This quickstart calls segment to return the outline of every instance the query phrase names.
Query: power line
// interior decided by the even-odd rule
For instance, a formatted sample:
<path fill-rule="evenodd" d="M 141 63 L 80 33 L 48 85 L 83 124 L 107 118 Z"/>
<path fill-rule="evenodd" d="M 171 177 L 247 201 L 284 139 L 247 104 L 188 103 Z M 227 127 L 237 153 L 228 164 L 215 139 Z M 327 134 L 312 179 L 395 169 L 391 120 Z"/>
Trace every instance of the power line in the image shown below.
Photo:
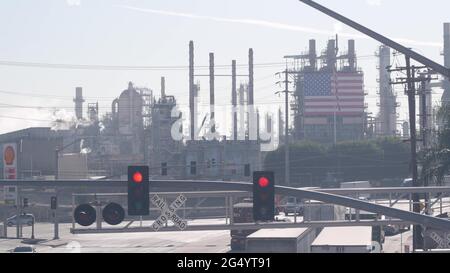
<path fill-rule="evenodd" d="M 35 62 L 28 62 L 5 60 L 0 60 L 0 65 L 3 66 L 28 67 L 32 68 L 61 69 L 91 70 L 124 70 L 147 71 L 176 71 L 181 70 L 181 71 L 190 69 L 188 65 L 171 65 L 163 66 L 159 65 L 155 66 L 119 65 L 88 64 L 73 64 L 57 63 Z M 286 62 L 269 62 L 265 63 L 254 64 L 255 67 L 277 67 L 284 66 Z M 231 65 L 227 64 L 221 65 L 215 65 L 216 69 L 231 69 Z M 371 55 L 361 55 L 357 57 L 359 59 L 374 58 L 377 56 Z M 209 69 L 209 65 L 199 65 L 194 67 L 197 69 Z M 248 64 L 238 64 L 235 66 L 243 68 L 248 67 Z"/>
<path fill-rule="evenodd" d="M 119 65 L 101 65 L 95 64 L 91 65 L 87 64 L 71 64 L 49 63 L 27 62 L 0 60 L 0 65 L 5 66 L 29 67 L 36 68 L 66 69 L 89 70 L 116 70 L 159 71 L 167 71 L 188 70 L 189 66 L 184 65 L 162 66 L 141 66 Z M 253 64 L 256 67 L 279 67 L 285 63 L 273 62 L 268 62 L 266 63 Z M 216 65 L 217 69 L 231 69 L 231 65 Z M 207 69 L 210 67 L 206 65 L 200 65 L 195 67 L 197 69 Z M 248 67 L 248 64 L 237 64 L 237 67 Z"/>
<path fill-rule="evenodd" d="M 55 122 L 58 120 L 49 120 L 39 119 L 29 118 L 25 118 L 9 116 L 0 115 L 0 118 L 13 119 L 29 121 L 47 122 Z"/>

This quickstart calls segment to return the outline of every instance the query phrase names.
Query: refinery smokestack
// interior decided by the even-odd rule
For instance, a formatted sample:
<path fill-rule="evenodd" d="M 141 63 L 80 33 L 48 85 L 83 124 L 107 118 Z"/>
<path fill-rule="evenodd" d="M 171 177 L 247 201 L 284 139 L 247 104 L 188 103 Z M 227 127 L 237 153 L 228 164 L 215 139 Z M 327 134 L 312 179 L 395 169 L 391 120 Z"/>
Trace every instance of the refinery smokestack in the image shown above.
<path fill-rule="evenodd" d="M 253 64 L 254 66 L 253 54 L 253 50 L 251 47 L 249 50 L 249 75 L 248 94 L 248 104 L 250 105 L 254 105 L 254 71 Z"/>
<path fill-rule="evenodd" d="M 215 93 L 214 86 L 215 88 L 215 81 L 214 62 L 214 53 L 210 53 L 209 56 L 209 67 L 210 75 L 209 73 L 210 83 L 210 112 L 211 130 L 212 133 L 215 133 Z"/>
<path fill-rule="evenodd" d="M 332 39 L 328 41 L 326 55 L 326 60 L 327 68 L 330 70 L 328 71 L 333 71 L 336 67 L 336 40 Z"/>
<path fill-rule="evenodd" d="M 317 59 L 316 46 L 316 42 L 314 39 L 310 39 L 312 40 L 309 40 L 309 59 L 310 67 L 312 71 L 315 71 L 317 66 Z"/>
<path fill-rule="evenodd" d="M 161 99 L 164 100 L 166 96 L 165 89 L 165 77 L 161 77 Z"/>
<path fill-rule="evenodd" d="M 75 102 L 75 113 L 77 120 L 79 120 L 83 119 L 83 103 L 85 100 L 83 99 L 82 92 L 82 87 L 76 87 L 76 95 L 73 101 Z"/>
<path fill-rule="evenodd" d="M 196 87 L 194 83 L 194 46 L 193 41 L 190 41 L 189 46 L 189 99 L 190 121 L 190 138 L 191 140 L 195 140 L 195 126 L 194 122 L 195 118 L 194 108 L 195 98 L 195 89 Z"/>
<path fill-rule="evenodd" d="M 450 23 L 444 23 L 444 63 L 445 67 L 450 68 Z M 445 80 L 444 78 L 443 86 L 444 92 L 442 96 L 442 102 L 443 104 L 450 103 L 450 79 L 446 78 Z"/>
<path fill-rule="evenodd" d="M 232 118 L 232 122 L 233 132 L 232 130 L 233 139 L 235 142 L 238 138 L 237 121 L 237 100 L 236 71 L 236 60 L 232 60 L 232 114 L 233 114 Z"/>
<path fill-rule="evenodd" d="M 249 74 L 248 95 L 248 139 L 251 140 L 256 140 L 257 138 L 257 132 L 256 115 L 254 107 L 254 67 L 253 50 L 251 47 L 249 50 Z"/>
<path fill-rule="evenodd" d="M 356 69 L 356 57 L 355 44 L 355 40 L 348 40 L 348 58 L 349 66 L 351 71 L 355 71 Z"/>

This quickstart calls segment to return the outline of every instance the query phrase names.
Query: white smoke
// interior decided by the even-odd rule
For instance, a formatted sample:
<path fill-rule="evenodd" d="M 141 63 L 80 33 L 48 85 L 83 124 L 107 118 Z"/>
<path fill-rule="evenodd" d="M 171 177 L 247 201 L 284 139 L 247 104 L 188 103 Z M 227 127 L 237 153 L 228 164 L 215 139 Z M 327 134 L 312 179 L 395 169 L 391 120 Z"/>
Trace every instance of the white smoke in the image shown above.
<path fill-rule="evenodd" d="M 80 153 L 83 154 L 88 154 L 92 152 L 92 150 L 88 147 L 81 149 Z"/>
<path fill-rule="evenodd" d="M 106 128 L 103 122 L 99 122 L 99 124 L 98 124 L 100 132 L 103 132 Z"/>
<path fill-rule="evenodd" d="M 83 138 L 80 142 L 80 153 L 83 154 L 87 154 L 91 153 L 92 150 L 88 147 L 83 147 L 85 146 L 84 144 L 85 142 Z"/>
<path fill-rule="evenodd" d="M 73 125 L 74 128 L 77 128 L 88 127 L 94 124 L 94 122 L 89 120 L 84 119 L 76 120 L 75 118 L 75 123 Z"/>
<path fill-rule="evenodd" d="M 366 0 L 367 5 L 372 6 L 380 6 L 382 5 L 382 1 L 380 0 Z"/>
<path fill-rule="evenodd" d="M 56 131 L 61 130 L 78 129 L 76 128 L 88 127 L 94 124 L 94 122 L 89 120 L 83 119 L 78 120 L 74 114 L 73 112 L 69 112 L 64 109 L 55 109 L 52 113 L 51 117 L 50 118 L 52 121 L 52 126 L 51 124 L 52 130 Z"/>
<path fill-rule="evenodd" d="M 80 6 L 81 4 L 81 0 L 66 0 L 67 5 L 70 7 L 76 6 Z"/>
<path fill-rule="evenodd" d="M 70 113 L 64 109 L 55 109 L 52 114 L 51 119 L 53 120 L 51 123 L 51 129 L 55 131 L 63 130 L 67 130 L 74 127 L 74 125 L 78 122 L 73 114 L 74 113 Z"/>

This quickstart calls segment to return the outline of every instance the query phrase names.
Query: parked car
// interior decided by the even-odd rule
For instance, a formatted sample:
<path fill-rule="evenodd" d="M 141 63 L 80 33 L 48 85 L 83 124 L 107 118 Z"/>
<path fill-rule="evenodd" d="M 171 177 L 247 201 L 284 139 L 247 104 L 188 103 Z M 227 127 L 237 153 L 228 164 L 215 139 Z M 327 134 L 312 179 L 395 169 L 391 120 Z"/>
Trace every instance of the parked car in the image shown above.
<path fill-rule="evenodd" d="M 413 187 L 413 179 L 411 178 L 407 178 L 405 179 L 404 179 L 401 185 L 401 187 Z M 424 199 L 426 198 L 426 194 L 424 193 L 419 193 L 418 196 L 420 199 Z"/>
<path fill-rule="evenodd" d="M 289 197 L 285 204 L 284 203 L 283 209 L 286 216 L 290 215 L 288 214 L 293 214 L 302 215 L 303 213 L 301 205 L 298 203 L 297 202 L 296 198 L 292 197 Z"/>
<path fill-rule="evenodd" d="M 387 226 L 383 226 L 383 230 L 384 230 L 386 236 L 394 236 L 400 233 L 400 228 L 396 225 L 385 225 Z"/>
<path fill-rule="evenodd" d="M 32 225 L 34 220 L 34 216 L 31 214 L 23 214 L 18 217 L 15 215 L 8 218 L 6 222 L 8 227 L 16 226 L 19 222 L 22 225 L 26 225 L 30 226 Z"/>
<path fill-rule="evenodd" d="M 36 253 L 36 251 L 34 247 L 28 246 L 19 246 L 15 248 L 10 252 L 13 253 Z"/>

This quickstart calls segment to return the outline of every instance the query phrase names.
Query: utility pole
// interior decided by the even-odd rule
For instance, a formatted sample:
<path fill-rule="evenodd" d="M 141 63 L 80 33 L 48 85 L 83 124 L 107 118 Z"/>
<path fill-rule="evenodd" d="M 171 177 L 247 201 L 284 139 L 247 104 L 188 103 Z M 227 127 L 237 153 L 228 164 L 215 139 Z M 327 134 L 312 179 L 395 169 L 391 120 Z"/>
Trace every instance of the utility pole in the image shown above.
<path fill-rule="evenodd" d="M 391 84 L 403 84 L 407 86 L 406 90 L 408 98 L 409 117 L 410 129 L 410 138 L 411 160 L 410 167 L 411 165 L 412 179 L 413 187 L 419 187 L 424 185 L 418 180 L 417 155 L 417 142 L 416 119 L 416 103 L 415 99 L 416 93 L 416 82 L 420 82 L 422 80 L 416 78 L 416 70 L 427 67 L 419 67 L 411 66 L 411 60 L 409 56 L 405 56 L 406 67 L 398 67 L 400 68 L 389 70 L 392 71 L 406 71 L 406 78 L 397 78 L 397 82 L 391 82 Z M 423 247 L 422 227 L 419 225 L 413 225 L 413 251 Z M 413 211 L 416 213 L 421 213 L 420 206 L 420 199 L 418 193 L 412 194 L 413 204 Z"/>
<path fill-rule="evenodd" d="M 411 156 L 412 177 L 413 181 L 413 186 L 416 187 L 421 186 L 418 180 L 417 159 L 417 147 L 416 124 L 416 120 L 415 85 L 414 78 L 415 80 L 415 68 L 410 66 L 410 58 L 408 55 L 406 58 L 406 65 L 408 92 L 409 120 L 410 120 Z M 419 248 L 422 244 L 422 227 L 418 225 L 413 225 L 413 251 Z M 413 211 L 420 214 L 420 200 L 418 194 L 414 192 L 413 197 Z"/>
<path fill-rule="evenodd" d="M 293 93 L 289 90 L 289 85 L 290 83 L 289 78 L 289 74 L 292 73 L 296 73 L 294 72 L 289 72 L 286 64 L 286 69 L 283 73 L 285 74 L 285 78 L 284 81 L 277 82 L 277 84 L 280 83 L 284 83 L 285 85 L 285 90 L 283 91 L 276 92 L 276 94 L 283 93 L 285 94 L 285 134 L 284 138 L 285 152 L 285 184 L 286 186 L 290 186 L 290 169 L 289 142 L 289 93 Z M 276 73 L 279 74 L 281 73 Z"/>
<path fill-rule="evenodd" d="M 21 213 L 22 206 L 20 188 L 21 190 L 20 186 L 17 186 L 17 190 L 16 205 L 16 237 L 17 239 L 21 238 L 21 223 L 20 219 L 22 212 Z M 5 227 L 6 229 L 6 226 Z"/>
<path fill-rule="evenodd" d="M 430 108 L 432 104 L 431 97 L 431 90 L 429 89 L 431 80 L 435 80 L 438 78 L 433 78 L 431 77 L 434 73 L 429 70 L 425 71 L 426 72 L 419 73 L 420 77 L 419 76 L 421 86 L 420 95 L 420 101 L 421 133 L 423 148 L 425 150 L 429 148 L 431 134 L 429 123 L 432 122 L 428 120 L 430 115 L 428 106 Z M 425 212 L 430 215 L 430 195 L 426 193 L 425 198 Z M 429 186 L 429 182 L 430 178 L 428 173 L 425 173 L 422 178 L 423 178 L 423 184 L 425 187 Z"/>

